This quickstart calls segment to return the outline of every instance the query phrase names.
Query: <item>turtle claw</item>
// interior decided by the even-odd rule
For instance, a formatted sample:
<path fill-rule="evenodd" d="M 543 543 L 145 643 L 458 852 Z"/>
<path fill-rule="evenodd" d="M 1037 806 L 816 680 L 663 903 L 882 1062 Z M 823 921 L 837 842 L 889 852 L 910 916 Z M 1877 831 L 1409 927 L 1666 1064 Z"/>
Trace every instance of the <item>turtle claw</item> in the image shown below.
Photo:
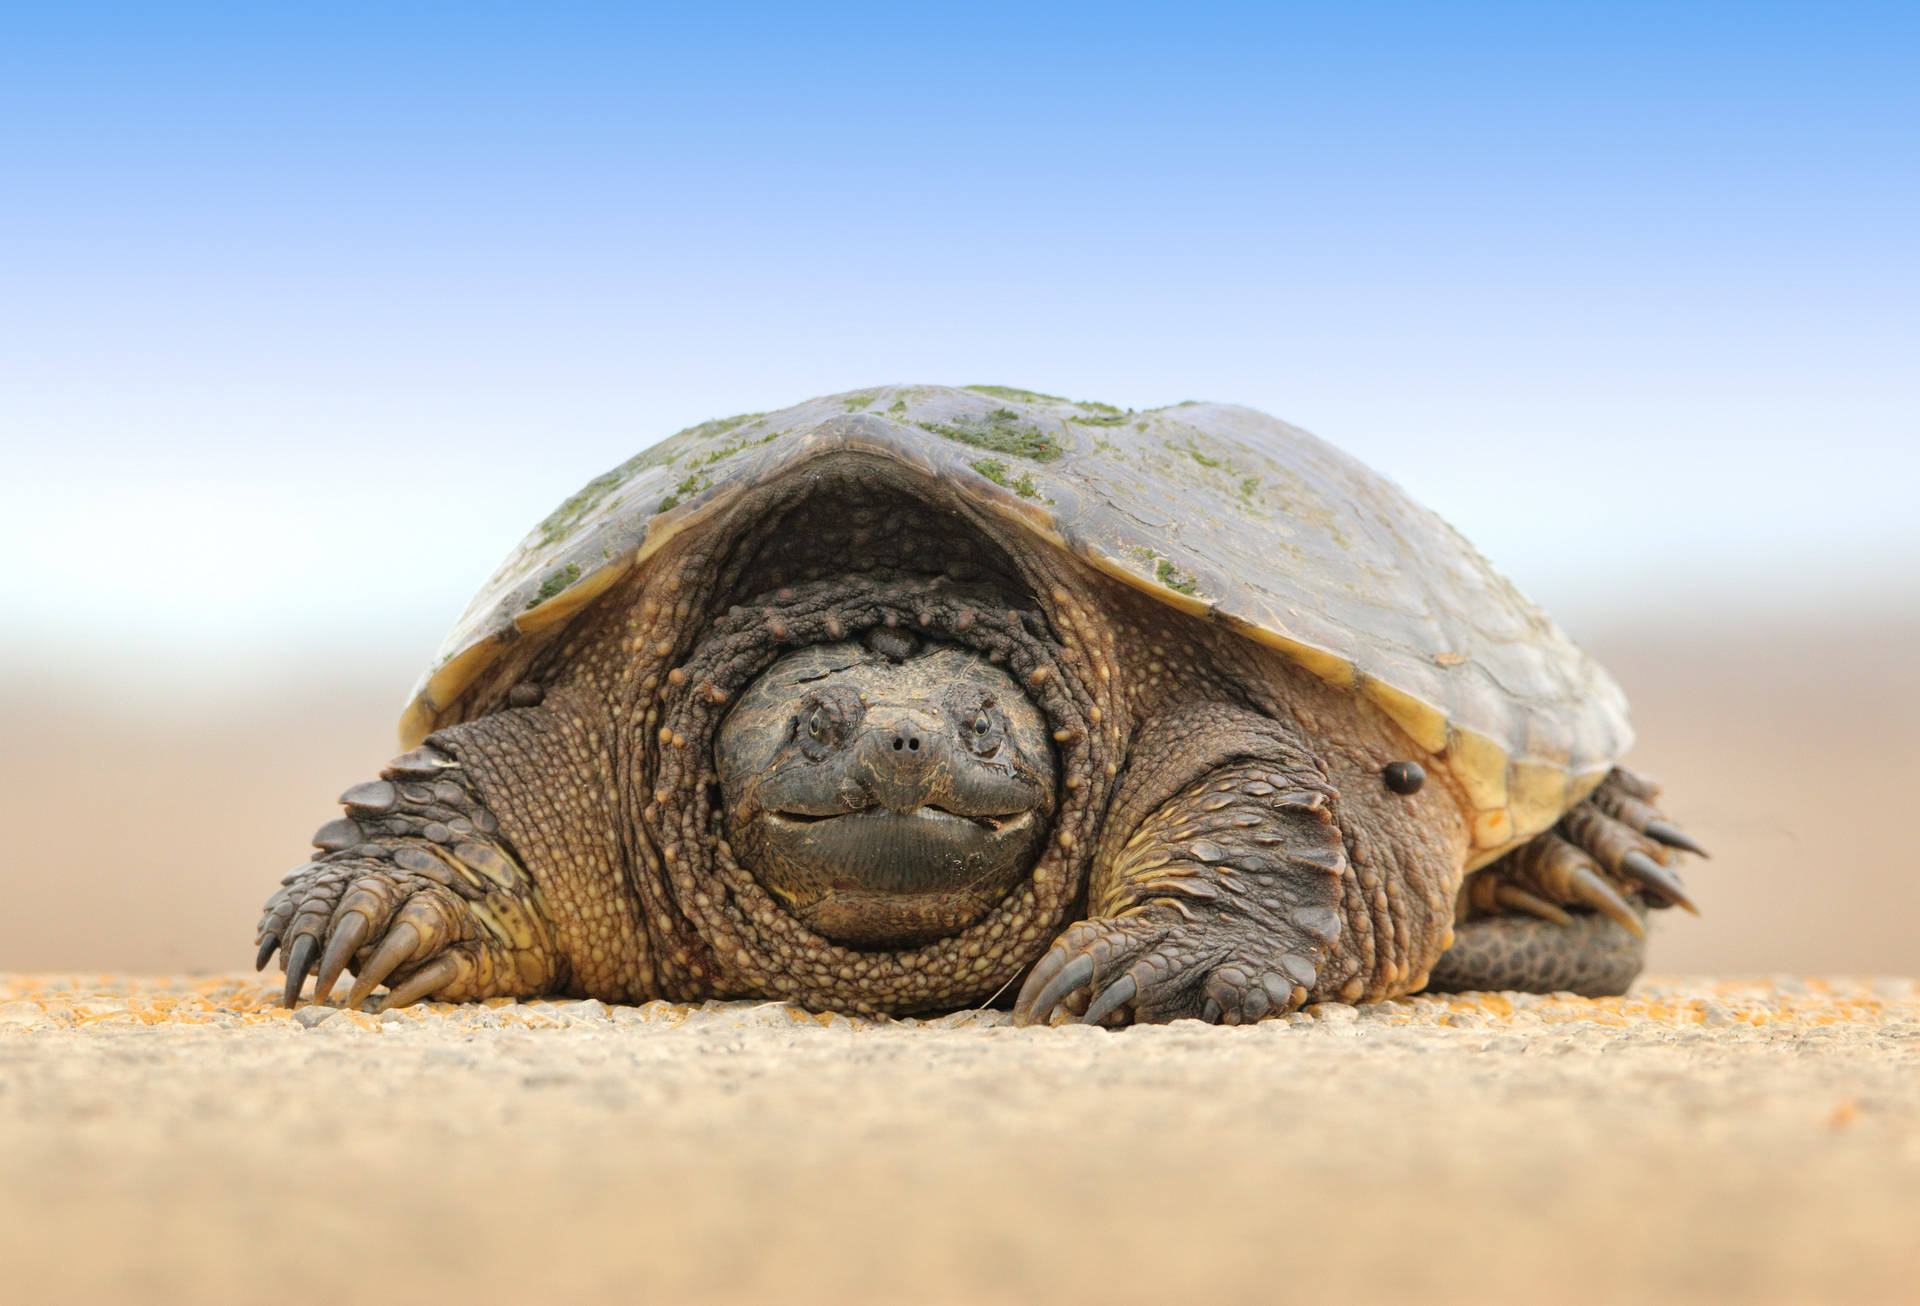
<path fill-rule="evenodd" d="M 1577 867 L 1568 878 L 1573 898 L 1607 916 L 1637 937 L 1644 937 L 1644 927 L 1628 902 L 1604 878 L 1589 867 Z"/>
<path fill-rule="evenodd" d="M 1138 992 L 1138 984 L 1132 973 L 1128 972 L 1108 986 L 1091 1002 L 1081 1019 L 1081 1023 L 1098 1026 L 1112 1013 L 1134 999 Z"/>
<path fill-rule="evenodd" d="M 1695 839 L 1677 826 L 1663 819 L 1656 819 L 1646 823 L 1641 832 L 1649 838 L 1667 846 L 1685 851 L 1704 858 L 1711 857 L 1710 853 Z"/>
<path fill-rule="evenodd" d="M 1593 794 L 1591 804 L 1607 817 L 1662 848 L 1674 848 L 1703 857 L 1711 856 L 1705 847 L 1666 817 L 1651 802 L 1659 787 L 1628 772 L 1616 769 Z M 1603 837 L 1602 842 L 1618 845 L 1621 836 L 1616 832 Z M 1659 849 L 1650 849 L 1658 862 L 1665 864 L 1666 855 Z M 1594 847 L 1597 856 L 1602 851 Z"/>
<path fill-rule="evenodd" d="M 1047 969 L 1047 977 L 1030 999 L 1029 992 L 1035 980 L 1041 979 L 1041 967 L 1037 967 L 1016 1002 L 1016 1018 L 1023 1023 L 1049 1024 L 1056 1010 L 1067 996 L 1090 982 L 1095 974 L 1095 964 L 1092 957 L 1083 953 L 1068 961 L 1057 951 L 1050 952 L 1044 962 L 1059 957 L 1059 963 Z"/>
<path fill-rule="evenodd" d="M 1653 906 L 1678 906 L 1699 914 L 1679 877 L 1669 866 L 1675 848 L 1704 853 L 1698 844 L 1665 819 L 1642 795 L 1651 787 L 1636 777 L 1621 780 L 1626 773 L 1615 771 L 1588 802 L 1568 813 L 1560 824 L 1566 838 L 1601 866 L 1623 889 L 1640 892 Z M 1582 895 L 1582 900 L 1599 907 L 1590 896 Z"/>
<path fill-rule="evenodd" d="M 1305 1000 L 1318 975 L 1306 940 L 1257 934 L 1235 918 L 1191 918 L 1160 904 L 1115 917 L 1084 920 L 1069 927 L 1030 976 L 1014 1006 L 1016 1024 L 1056 1024 L 1064 1011 L 1085 1024 L 1106 1026 L 1161 1022 L 1196 1016 L 1210 1023 L 1248 1023 L 1294 1009 Z"/>
<path fill-rule="evenodd" d="M 371 923 L 367 915 L 357 910 L 348 910 L 341 913 L 321 958 L 315 984 L 313 1000 L 316 1004 L 326 1001 L 347 965 L 365 942 L 371 930 Z"/>
<path fill-rule="evenodd" d="M 389 933 L 369 961 L 358 971 L 347 1000 L 348 1007 L 357 1009 L 388 976 L 415 957 L 422 942 L 419 932 L 412 924 L 402 922 Z"/>
<path fill-rule="evenodd" d="M 1699 910 L 1689 897 L 1677 874 L 1645 854 L 1637 851 L 1631 851 L 1622 858 L 1620 871 L 1668 904 L 1679 906 L 1698 916 Z"/>
<path fill-rule="evenodd" d="M 1562 926 L 1572 925 L 1572 917 L 1559 906 L 1515 885 L 1500 883 L 1495 887 L 1495 900 L 1501 906 L 1516 910 Z"/>
<path fill-rule="evenodd" d="M 296 937 L 286 953 L 286 977 L 283 995 L 284 1005 L 289 1008 L 297 1006 L 302 989 L 319 949 L 318 941 L 313 934 L 303 933 Z"/>
<path fill-rule="evenodd" d="M 466 973 L 467 967 L 461 954 L 447 951 L 415 971 L 403 982 L 393 986 L 377 1008 L 382 1012 L 414 1003 L 452 984 Z"/>
<path fill-rule="evenodd" d="M 279 935 L 269 930 L 264 936 L 260 943 L 255 960 L 255 972 L 261 972 L 280 946 Z"/>

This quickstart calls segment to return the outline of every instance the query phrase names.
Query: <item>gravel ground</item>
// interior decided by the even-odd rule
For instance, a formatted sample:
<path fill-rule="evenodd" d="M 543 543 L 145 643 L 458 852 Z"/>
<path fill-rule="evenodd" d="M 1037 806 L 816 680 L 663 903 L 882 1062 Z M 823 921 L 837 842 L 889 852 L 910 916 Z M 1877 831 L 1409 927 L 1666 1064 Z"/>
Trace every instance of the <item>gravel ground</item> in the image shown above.
<path fill-rule="evenodd" d="M 1173 1301 L 1912 1301 L 1920 1291 L 1920 997 L 1912 980 L 1651 981 L 1623 1001 L 1485 994 L 1316 1010 L 1251 1028 L 1011 1029 L 999 1012 L 873 1023 L 750 1003 L 610 1008 L 593 1001 L 415 1008 L 378 1017 L 323 1007 L 284 1012 L 253 977 L 0 976 L 0 1298 L 24 1302 L 494 1299 L 771 1302 Z"/>

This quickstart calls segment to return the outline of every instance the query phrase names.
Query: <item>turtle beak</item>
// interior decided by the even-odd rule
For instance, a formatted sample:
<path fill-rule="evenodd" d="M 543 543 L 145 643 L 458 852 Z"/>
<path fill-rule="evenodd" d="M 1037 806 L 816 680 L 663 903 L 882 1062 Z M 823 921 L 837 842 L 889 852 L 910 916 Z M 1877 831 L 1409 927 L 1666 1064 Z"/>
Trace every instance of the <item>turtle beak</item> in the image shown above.
<path fill-rule="evenodd" d="M 875 805 L 905 815 L 929 808 L 973 819 L 1008 817 L 1050 805 L 1050 790 L 1034 772 L 987 764 L 967 751 L 959 736 L 960 724 L 929 705 L 918 704 L 870 708 L 857 743 L 853 772 Z"/>
<path fill-rule="evenodd" d="M 949 732 L 935 714 L 915 706 L 892 706 L 869 711 L 857 747 L 852 771 L 875 805 L 906 816 L 927 805 L 939 805 L 937 797 L 950 796 L 954 783 Z"/>

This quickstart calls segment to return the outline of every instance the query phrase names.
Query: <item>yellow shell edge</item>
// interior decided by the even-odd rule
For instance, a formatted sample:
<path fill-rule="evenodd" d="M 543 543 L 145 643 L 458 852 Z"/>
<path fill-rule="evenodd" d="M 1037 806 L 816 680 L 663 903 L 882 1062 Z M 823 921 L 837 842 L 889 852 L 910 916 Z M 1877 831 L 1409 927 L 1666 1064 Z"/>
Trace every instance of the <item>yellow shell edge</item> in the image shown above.
<path fill-rule="evenodd" d="M 498 634 L 477 642 L 446 661 L 433 671 L 404 711 L 399 726 L 400 747 L 404 751 L 415 747 L 435 729 L 439 712 L 456 698 L 497 655 L 503 640 Z"/>
<path fill-rule="evenodd" d="M 1550 828 L 1567 810 L 1570 778 L 1565 767 L 1556 763 L 1524 759 L 1513 762 L 1508 778 L 1509 806 L 1514 816 L 1516 834 L 1522 838 L 1530 838 Z"/>
<path fill-rule="evenodd" d="M 1359 680 L 1360 692 L 1384 712 L 1417 744 L 1431 754 L 1441 754 L 1448 744 L 1447 718 L 1441 710 L 1372 676 L 1365 676 Z"/>
<path fill-rule="evenodd" d="M 1126 563 L 1096 549 L 1084 549 L 1079 554 L 1098 569 L 1133 588 L 1152 596 L 1155 600 L 1204 620 L 1212 614 L 1208 602 L 1191 595 L 1183 594 L 1140 574 Z M 1060 541 L 1058 533 L 1050 530 L 1046 533 L 1049 539 Z"/>
<path fill-rule="evenodd" d="M 1455 727 L 1451 732 L 1448 753 L 1448 767 L 1465 791 L 1473 808 L 1482 813 L 1506 809 L 1509 803 L 1508 752 L 1503 746 L 1484 734 Z"/>
<path fill-rule="evenodd" d="M 617 560 L 579 580 L 551 598 L 517 615 L 512 624 L 522 633 L 531 634 L 550 629 L 570 618 L 627 574 L 633 564 L 632 557 Z"/>

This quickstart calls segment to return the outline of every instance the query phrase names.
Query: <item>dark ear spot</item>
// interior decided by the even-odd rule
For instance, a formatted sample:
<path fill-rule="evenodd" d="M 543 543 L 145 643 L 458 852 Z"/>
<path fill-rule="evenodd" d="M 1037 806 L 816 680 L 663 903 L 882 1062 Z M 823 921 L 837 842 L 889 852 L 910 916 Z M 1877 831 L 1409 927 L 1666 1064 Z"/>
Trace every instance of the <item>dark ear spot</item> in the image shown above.
<path fill-rule="evenodd" d="M 1393 792 L 1404 796 L 1417 793 L 1424 785 L 1427 773 L 1419 763 L 1412 761 L 1397 761 L 1387 765 L 1382 772 L 1385 784 Z"/>

